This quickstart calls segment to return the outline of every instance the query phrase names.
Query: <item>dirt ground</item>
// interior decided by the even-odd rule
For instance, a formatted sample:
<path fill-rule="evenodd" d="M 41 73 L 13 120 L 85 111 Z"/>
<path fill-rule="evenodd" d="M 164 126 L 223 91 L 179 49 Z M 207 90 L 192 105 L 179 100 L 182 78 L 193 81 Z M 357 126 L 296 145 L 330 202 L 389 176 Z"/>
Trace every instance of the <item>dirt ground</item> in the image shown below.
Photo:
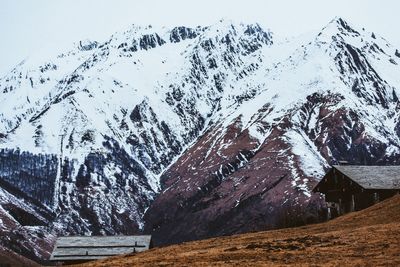
<path fill-rule="evenodd" d="M 400 266 L 400 194 L 396 196 L 362 211 L 345 215 L 329 222 L 302 227 L 237 235 L 233 236 L 216 238 L 153 249 L 142 253 L 125 255 L 85 264 L 80 266 L 116 266 L 251 266 L 286 266 L 290 265 L 303 266 Z"/>

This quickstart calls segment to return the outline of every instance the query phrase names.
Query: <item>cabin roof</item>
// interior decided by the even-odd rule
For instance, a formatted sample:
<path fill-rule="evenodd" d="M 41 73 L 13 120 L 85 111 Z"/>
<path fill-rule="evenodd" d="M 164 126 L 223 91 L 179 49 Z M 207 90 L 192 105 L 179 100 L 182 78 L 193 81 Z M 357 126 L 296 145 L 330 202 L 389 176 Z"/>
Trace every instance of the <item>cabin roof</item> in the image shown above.
<path fill-rule="evenodd" d="M 66 261 L 89 260 L 99 259 L 111 256 L 136 252 L 140 252 L 151 248 L 151 235 L 137 235 L 133 236 L 80 236 L 58 237 L 54 248 L 50 258 L 51 261 Z"/>
<path fill-rule="evenodd" d="M 346 165 L 334 165 L 333 167 L 342 173 L 365 189 L 400 189 L 400 166 L 368 166 Z"/>

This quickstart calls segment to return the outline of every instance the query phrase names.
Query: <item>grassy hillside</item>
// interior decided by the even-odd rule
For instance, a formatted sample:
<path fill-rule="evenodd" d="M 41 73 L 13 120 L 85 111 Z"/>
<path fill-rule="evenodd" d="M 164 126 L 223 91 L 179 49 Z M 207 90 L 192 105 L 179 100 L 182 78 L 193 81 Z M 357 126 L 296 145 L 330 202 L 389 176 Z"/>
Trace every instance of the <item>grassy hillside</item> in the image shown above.
<path fill-rule="evenodd" d="M 400 194 L 392 198 L 382 202 L 362 211 L 349 214 L 328 222 L 296 228 L 245 234 L 211 239 L 152 249 L 144 253 L 120 256 L 86 264 L 85 266 L 168 266 L 172 265 L 181 266 L 223 266 L 227 265 L 250 266 L 271 265 L 275 266 L 288 265 L 314 265 L 336 266 L 340 265 L 363 266 L 400 266 Z"/>

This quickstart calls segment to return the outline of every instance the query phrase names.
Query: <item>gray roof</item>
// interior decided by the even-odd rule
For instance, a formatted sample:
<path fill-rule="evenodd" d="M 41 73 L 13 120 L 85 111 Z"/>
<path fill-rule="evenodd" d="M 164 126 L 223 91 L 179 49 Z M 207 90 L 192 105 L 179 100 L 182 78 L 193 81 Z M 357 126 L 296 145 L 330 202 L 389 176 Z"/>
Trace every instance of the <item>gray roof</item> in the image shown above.
<path fill-rule="evenodd" d="M 140 252 L 150 248 L 151 240 L 151 235 L 137 235 L 135 236 L 81 236 L 59 237 L 56 242 L 56 244 L 50 258 L 51 261 L 85 260 L 92 260 L 99 259 L 111 256 L 136 252 Z"/>
<path fill-rule="evenodd" d="M 400 166 L 366 166 L 344 165 L 335 165 L 333 167 L 348 177 L 361 186 L 365 189 L 400 189 Z"/>

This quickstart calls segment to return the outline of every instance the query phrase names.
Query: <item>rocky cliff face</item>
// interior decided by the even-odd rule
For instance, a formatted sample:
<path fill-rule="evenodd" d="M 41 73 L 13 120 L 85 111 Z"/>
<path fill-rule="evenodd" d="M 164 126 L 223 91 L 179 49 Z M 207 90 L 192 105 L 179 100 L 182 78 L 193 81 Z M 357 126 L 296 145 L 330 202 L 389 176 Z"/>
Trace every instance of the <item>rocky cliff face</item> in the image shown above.
<path fill-rule="evenodd" d="M 83 41 L 75 49 L 58 55 L 49 60 L 26 60 L 0 80 L 0 148 L 0 180 L 8 194 L 18 191 L 25 206 L 34 204 L 46 210 L 49 227 L 40 230 L 43 236 L 58 234 L 131 234 L 145 231 L 153 234 L 157 243 L 164 244 L 205 237 L 286 226 L 319 220 L 321 214 L 321 198 L 311 193 L 312 188 L 328 166 L 341 160 L 359 164 L 398 164 L 400 140 L 399 106 L 400 70 L 397 50 L 377 35 L 355 29 L 341 19 L 334 19 L 319 33 L 290 40 L 274 40 L 272 33 L 257 25 L 246 25 L 223 21 L 208 27 L 161 29 L 133 27 L 124 32 L 117 33 L 105 42 Z M 11 220 L 18 224 L 18 219 L 8 212 Z M 39 217 L 32 209 L 29 214 Z"/>
<path fill-rule="evenodd" d="M 30 197 L 22 191 L 1 179 L 0 184 L 0 243 L 3 253 L 10 254 L 16 253 L 28 258 L 33 259 L 38 262 L 44 263 L 49 258 L 52 247 L 55 240 L 51 225 L 54 221 L 55 215 L 52 211 L 35 199 Z"/>

